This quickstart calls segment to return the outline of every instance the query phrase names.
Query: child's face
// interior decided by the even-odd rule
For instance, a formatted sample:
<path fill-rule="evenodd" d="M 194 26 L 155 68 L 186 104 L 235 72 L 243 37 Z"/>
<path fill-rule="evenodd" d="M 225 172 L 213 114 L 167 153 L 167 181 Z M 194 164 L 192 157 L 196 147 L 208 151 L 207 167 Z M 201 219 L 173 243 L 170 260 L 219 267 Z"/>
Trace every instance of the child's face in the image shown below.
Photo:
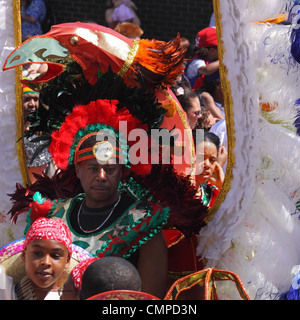
<path fill-rule="evenodd" d="M 218 48 L 216 47 L 210 47 L 208 53 L 208 60 L 214 61 L 218 60 Z"/>
<path fill-rule="evenodd" d="M 205 183 L 213 174 L 215 170 L 217 159 L 218 153 L 217 148 L 214 143 L 207 141 L 205 141 L 200 143 L 197 147 L 197 156 L 199 160 L 196 165 L 196 181 L 198 185 L 201 183 Z"/>
<path fill-rule="evenodd" d="M 25 264 L 26 273 L 30 279 L 37 287 L 50 289 L 55 287 L 56 283 L 62 275 L 63 271 L 69 266 L 70 260 L 68 255 L 68 251 L 66 247 L 58 241 L 45 239 L 37 240 L 30 243 L 23 254 L 22 257 Z"/>

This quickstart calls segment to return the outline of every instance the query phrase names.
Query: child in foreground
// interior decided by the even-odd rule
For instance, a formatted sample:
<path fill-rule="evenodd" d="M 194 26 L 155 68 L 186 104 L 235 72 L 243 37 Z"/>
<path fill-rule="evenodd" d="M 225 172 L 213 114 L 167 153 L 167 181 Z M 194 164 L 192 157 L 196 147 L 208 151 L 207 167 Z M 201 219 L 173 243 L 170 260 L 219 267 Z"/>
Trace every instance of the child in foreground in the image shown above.
<path fill-rule="evenodd" d="M 25 265 L 26 275 L 15 286 L 15 300 L 59 300 L 57 282 L 65 271 L 69 266 L 72 253 L 72 240 L 70 231 L 63 221 L 58 219 L 39 218 L 33 222 L 26 235 L 22 257 Z"/>
<path fill-rule="evenodd" d="M 127 290 L 141 292 L 141 278 L 135 266 L 125 259 L 117 256 L 105 256 L 100 258 L 94 257 L 83 261 L 74 267 L 72 271 L 64 285 L 63 292 L 60 300 L 84 300 L 101 293 L 113 290 Z"/>

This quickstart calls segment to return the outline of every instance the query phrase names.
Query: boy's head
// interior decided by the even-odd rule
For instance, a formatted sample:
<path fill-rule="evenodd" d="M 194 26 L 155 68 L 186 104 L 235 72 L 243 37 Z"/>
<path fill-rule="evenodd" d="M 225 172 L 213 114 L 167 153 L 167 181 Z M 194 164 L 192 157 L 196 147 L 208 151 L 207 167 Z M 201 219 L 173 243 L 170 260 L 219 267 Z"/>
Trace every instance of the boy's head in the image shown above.
<path fill-rule="evenodd" d="M 199 31 L 196 36 L 195 43 L 196 41 L 196 46 L 197 48 L 206 47 L 213 47 L 218 45 L 216 29 L 211 27 L 207 27 Z"/>
<path fill-rule="evenodd" d="M 25 264 L 26 273 L 36 287 L 51 289 L 56 283 L 62 275 L 64 270 L 68 268 L 72 252 L 72 241 L 71 234 L 69 229 L 62 220 L 58 219 L 39 218 L 32 224 L 28 231 L 25 239 L 22 257 Z"/>
<path fill-rule="evenodd" d="M 211 27 L 207 27 L 207 28 L 200 30 L 197 34 L 195 40 L 195 54 L 201 58 L 201 59 L 206 60 L 214 61 L 218 60 L 218 49 L 217 47 L 218 45 L 216 29 Z"/>
<path fill-rule="evenodd" d="M 124 259 L 119 257 L 108 256 L 96 260 L 91 263 L 86 269 L 83 274 L 80 292 L 80 299 L 84 300 L 89 298 L 97 294 L 108 291 L 115 290 L 126 290 L 141 291 L 141 279 L 137 270 L 130 262 Z"/>

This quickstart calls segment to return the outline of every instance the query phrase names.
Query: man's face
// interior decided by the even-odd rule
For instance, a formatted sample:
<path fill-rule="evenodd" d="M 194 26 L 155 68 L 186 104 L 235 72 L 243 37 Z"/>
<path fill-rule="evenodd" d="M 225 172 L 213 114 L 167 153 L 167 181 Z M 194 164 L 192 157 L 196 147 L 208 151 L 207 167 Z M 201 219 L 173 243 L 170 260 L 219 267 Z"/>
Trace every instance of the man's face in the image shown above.
<path fill-rule="evenodd" d="M 39 106 L 39 94 L 37 93 L 27 93 L 23 95 L 23 103 L 24 117 L 28 116 L 30 112 L 35 112 Z"/>
<path fill-rule="evenodd" d="M 113 203 L 117 200 L 119 195 L 118 190 L 119 183 L 121 179 L 122 175 L 122 165 L 116 163 L 111 159 L 104 164 L 100 164 L 96 159 L 89 159 L 81 162 L 75 166 L 77 176 L 80 180 L 82 186 L 86 194 L 86 206 L 93 208 L 100 208 L 109 205 Z"/>

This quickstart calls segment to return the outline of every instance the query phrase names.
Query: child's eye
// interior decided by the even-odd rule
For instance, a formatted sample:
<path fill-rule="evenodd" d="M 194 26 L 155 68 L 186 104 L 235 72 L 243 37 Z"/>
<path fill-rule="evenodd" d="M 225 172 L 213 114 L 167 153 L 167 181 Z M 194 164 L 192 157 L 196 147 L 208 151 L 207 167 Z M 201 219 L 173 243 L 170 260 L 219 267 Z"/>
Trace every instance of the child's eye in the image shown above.
<path fill-rule="evenodd" d="M 51 255 L 52 258 L 56 260 L 61 258 L 63 255 L 58 253 L 55 253 Z"/>
<path fill-rule="evenodd" d="M 39 251 L 34 251 L 33 254 L 37 257 L 42 257 L 43 256 L 43 252 Z"/>

